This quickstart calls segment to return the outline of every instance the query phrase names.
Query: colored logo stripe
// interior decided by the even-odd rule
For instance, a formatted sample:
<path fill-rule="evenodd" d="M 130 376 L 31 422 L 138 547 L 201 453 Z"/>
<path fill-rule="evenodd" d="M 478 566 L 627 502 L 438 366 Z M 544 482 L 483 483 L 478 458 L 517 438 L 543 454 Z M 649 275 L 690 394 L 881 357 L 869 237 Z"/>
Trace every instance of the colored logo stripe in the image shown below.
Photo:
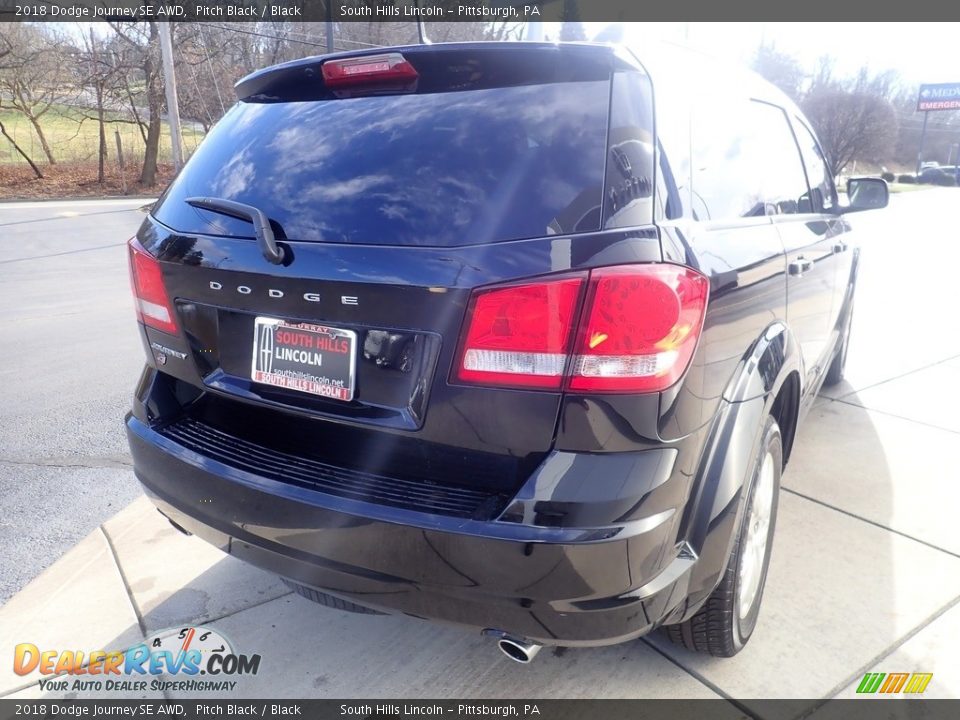
<path fill-rule="evenodd" d="M 923 693 L 932 678 L 933 674 L 931 673 L 914 673 L 903 692 L 906 693 Z"/>
<path fill-rule="evenodd" d="M 878 692 L 884 694 L 906 693 L 917 694 L 923 693 L 932 678 L 933 673 L 866 673 L 856 691 L 859 694 L 872 694 Z"/>
<path fill-rule="evenodd" d="M 876 692 L 885 676 L 885 673 L 866 673 L 857 690 L 857 693 L 862 694 L 871 694 Z"/>
<path fill-rule="evenodd" d="M 900 691 L 906 682 L 909 675 L 908 673 L 890 673 L 878 692 L 885 693 L 896 693 Z"/>

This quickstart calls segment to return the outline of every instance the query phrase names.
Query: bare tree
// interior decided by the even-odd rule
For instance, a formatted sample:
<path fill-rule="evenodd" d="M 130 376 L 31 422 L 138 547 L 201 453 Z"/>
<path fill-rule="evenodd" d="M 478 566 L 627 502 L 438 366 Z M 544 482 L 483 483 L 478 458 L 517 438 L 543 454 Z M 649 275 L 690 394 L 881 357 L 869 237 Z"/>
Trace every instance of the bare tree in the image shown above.
<path fill-rule="evenodd" d="M 587 39 L 585 30 L 581 21 L 581 17 L 577 0 L 563 0 L 560 14 L 561 26 L 559 39 L 562 41 L 583 41 Z"/>
<path fill-rule="evenodd" d="M 10 142 L 13 147 L 24 159 L 28 163 L 35 175 L 39 179 L 43 179 L 43 174 L 36 164 L 29 155 L 15 140 L 9 133 L 1 120 L 0 121 L 0 134 Z M 2 101 L 0 101 L 0 107 L 2 107 Z"/>
<path fill-rule="evenodd" d="M 143 22 L 111 22 L 110 25 L 124 42 L 131 53 L 137 70 L 136 76 L 132 72 L 125 75 L 125 91 L 136 113 L 136 96 L 145 95 L 148 113 L 144 135 L 145 149 L 139 182 L 144 188 L 156 185 L 157 171 L 164 105 L 164 92 L 161 73 L 159 34 L 156 21 Z M 137 83 L 142 83 L 143 91 L 133 89 Z M 177 28 L 173 25 L 172 32 Z"/>
<path fill-rule="evenodd" d="M 98 129 L 98 184 L 103 185 L 105 181 L 105 165 L 107 157 L 106 122 L 106 103 L 116 77 L 121 71 L 116 62 L 116 57 L 95 34 L 92 25 L 89 29 L 89 36 L 84 36 L 84 52 L 78 53 L 79 67 L 79 78 L 80 85 L 93 88 Z M 86 119 L 85 115 L 80 122 Z"/>
<path fill-rule="evenodd" d="M 805 74 L 798 61 L 791 56 L 777 50 L 774 44 L 762 44 L 758 48 L 752 61 L 752 68 L 759 74 L 779 88 L 794 101 L 800 100 L 805 79 Z"/>
<path fill-rule="evenodd" d="M 796 59 L 779 51 L 772 45 L 761 45 L 754 54 L 753 69 L 777 86 L 801 105 L 818 134 L 832 172 L 836 176 L 852 161 L 882 162 L 892 160 L 900 154 L 898 111 L 894 106 L 894 100 L 900 106 L 904 101 L 896 72 L 872 73 L 864 67 L 853 77 L 838 76 L 832 57 L 821 57 L 810 74 L 805 73 Z"/>
<path fill-rule="evenodd" d="M 898 124 L 896 114 L 891 103 L 883 97 L 861 90 L 823 89 L 809 94 L 803 101 L 804 111 L 817 131 L 833 175 L 838 175 L 851 161 L 879 161 L 891 156 L 896 145 Z"/>
<path fill-rule="evenodd" d="M 6 95 L 10 107 L 23 115 L 33 127 L 47 160 L 52 165 L 57 163 L 40 121 L 54 105 L 64 102 L 72 91 L 65 68 L 67 55 L 63 50 L 63 41 L 50 26 L 7 23 L 1 32 L 4 37 L 2 45 L 6 48 L 4 66 L 0 71 L 0 91 Z"/>

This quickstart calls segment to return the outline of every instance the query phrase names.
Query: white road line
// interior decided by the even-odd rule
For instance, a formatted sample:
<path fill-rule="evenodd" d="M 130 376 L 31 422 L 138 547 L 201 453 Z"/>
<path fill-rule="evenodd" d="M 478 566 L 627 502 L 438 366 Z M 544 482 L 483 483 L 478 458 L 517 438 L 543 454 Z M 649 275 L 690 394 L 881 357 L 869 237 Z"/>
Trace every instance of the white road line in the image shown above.
<path fill-rule="evenodd" d="M 157 198 L 116 198 L 108 199 L 49 201 L 0 202 L 0 214 L 5 209 L 21 210 L 32 209 L 45 209 L 63 207 L 119 206 L 128 205 L 138 207 L 155 202 Z"/>

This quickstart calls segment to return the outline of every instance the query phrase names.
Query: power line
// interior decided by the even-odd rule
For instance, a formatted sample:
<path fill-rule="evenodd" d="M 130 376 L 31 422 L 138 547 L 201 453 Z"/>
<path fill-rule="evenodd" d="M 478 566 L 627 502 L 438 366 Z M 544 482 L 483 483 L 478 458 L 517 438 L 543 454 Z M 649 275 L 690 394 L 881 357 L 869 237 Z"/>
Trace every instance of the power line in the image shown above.
<path fill-rule="evenodd" d="M 216 29 L 227 30 L 248 35 L 261 37 L 271 39 L 289 41 L 311 46 L 326 48 L 325 44 L 315 42 L 280 36 L 249 30 L 212 24 L 208 26 Z"/>
<path fill-rule="evenodd" d="M 221 109 L 221 113 L 225 115 L 225 107 L 216 76 L 213 70 L 209 50 L 205 40 L 202 23 L 198 24 L 199 34 L 206 58 L 208 69 L 211 75 Z"/>
<path fill-rule="evenodd" d="M 182 62 L 181 65 L 186 64 L 189 70 L 195 88 L 197 92 L 197 96 L 208 121 L 211 125 L 215 122 L 212 114 L 208 108 L 198 82 L 196 72 L 191 63 L 187 62 Z M 181 60 L 184 61 L 184 55 L 181 50 Z"/>
<path fill-rule="evenodd" d="M 238 33 L 270 39 L 288 41 L 315 47 L 320 47 L 326 49 L 326 44 L 296 38 L 292 35 L 297 35 L 301 37 L 311 37 L 308 35 L 285 30 L 283 35 L 277 35 L 234 27 L 210 23 L 198 23 L 198 25 L 206 25 L 212 28 L 231 31 Z M 374 48 L 382 47 L 382 45 L 355 40 L 341 38 L 336 40 L 337 43 L 345 44 L 344 43 Z"/>

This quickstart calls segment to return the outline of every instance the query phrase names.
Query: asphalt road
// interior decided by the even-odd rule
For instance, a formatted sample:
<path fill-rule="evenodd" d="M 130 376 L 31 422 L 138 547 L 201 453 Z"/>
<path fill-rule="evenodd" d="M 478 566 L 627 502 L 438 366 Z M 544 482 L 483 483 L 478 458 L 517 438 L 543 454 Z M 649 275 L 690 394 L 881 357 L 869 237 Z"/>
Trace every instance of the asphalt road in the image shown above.
<path fill-rule="evenodd" d="M 6 600 L 84 536 L 141 494 L 133 478 L 121 421 L 142 364 L 143 350 L 137 333 L 127 274 L 125 242 L 142 222 L 144 200 L 97 201 L 0 204 L 0 482 L 0 604 Z"/>

